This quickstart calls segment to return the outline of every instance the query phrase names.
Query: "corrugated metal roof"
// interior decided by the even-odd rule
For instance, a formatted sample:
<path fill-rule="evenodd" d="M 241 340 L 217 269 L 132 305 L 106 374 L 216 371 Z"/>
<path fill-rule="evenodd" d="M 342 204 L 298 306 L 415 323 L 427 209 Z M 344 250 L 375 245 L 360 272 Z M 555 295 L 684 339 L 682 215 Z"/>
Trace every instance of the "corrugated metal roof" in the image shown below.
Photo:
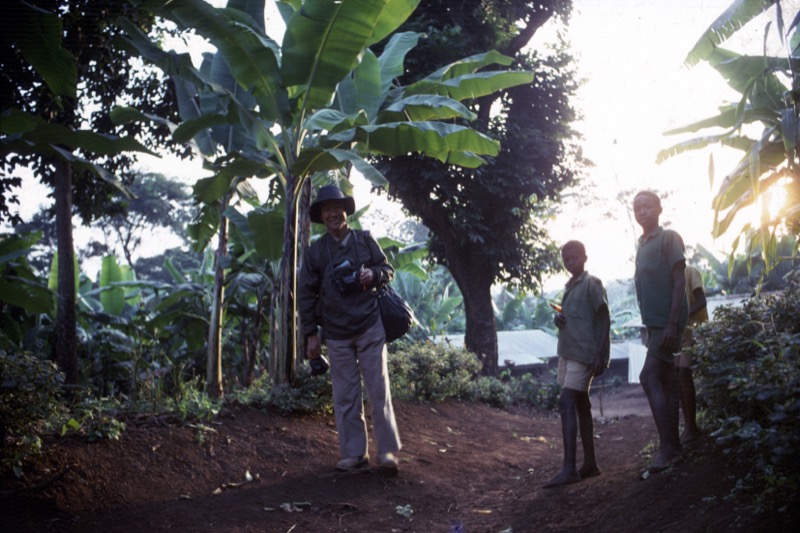
<path fill-rule="evenodd" d="M 549 358 L 557 355 L 557 337 L 542 330 L 523 330 L 521 331 L 503 331 L 497 332 L 498 346 L 498 359 L 500 366 L 504 366 L 507 360 L 517 365 L 525 365 L 543 363 Z M 444 337 L 454 346 L 464 347 L 464 335 L 449 335 Z"/>
<path fill-rule="evenodd" d="M 500 366 L 508 366 L 507 361 L 517 365 L 527 365 L 545 363 L 550 357 L 557 357 L 557 337 L 542 330 L 522 330 L 520 331 L 503 331 L 497 332 L 498 342 L 498 361 Z M 628 359 L 630 344 L 642 344 L 638 341 L 628 341 L 611 344 L 611 359 Z M 454 347 L 464 347 L 464 335 L 448 335 L 444 337 Z"/>

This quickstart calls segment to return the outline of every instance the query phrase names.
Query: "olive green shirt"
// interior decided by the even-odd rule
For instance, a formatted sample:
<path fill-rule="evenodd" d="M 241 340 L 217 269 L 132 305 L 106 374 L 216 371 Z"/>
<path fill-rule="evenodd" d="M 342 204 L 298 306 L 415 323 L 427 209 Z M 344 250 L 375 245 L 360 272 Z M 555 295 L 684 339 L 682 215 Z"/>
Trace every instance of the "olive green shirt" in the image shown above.
<path fill-rule="evenodd" d="M 608 337 L 603 332 L 600 312 L 604 307 L 608 309 L 608 304 L 606 292 L 600 279 L 585 272 L 578 278 L 567 282 L 562 300 L 562 312 L 565 317 L 565 325 L 559 329 L 557 350 L 559 356 L 587 364 L 592 364 L 599 351 L 603 352 L 604 360 L 608 360 L 610 346 L 607 341 Z M 606 338 L 605 346 L 601 345 Z"/>
<path fill-rule="evenodd" d="M 683 242 L 679 234 L 674 231 L 659 227 L 656 231 L 645 239 L 640 238 L 635 261 L 635 287 L 643 324 L 649 327 L 664 328 L 669 320 L 672 298 L 673 285 L 672 270 L 674 265 L 679 262 L 685 262 Z M 677 326 L 680 334 L 688 319 L 688 305 L 684 294 Z"/>

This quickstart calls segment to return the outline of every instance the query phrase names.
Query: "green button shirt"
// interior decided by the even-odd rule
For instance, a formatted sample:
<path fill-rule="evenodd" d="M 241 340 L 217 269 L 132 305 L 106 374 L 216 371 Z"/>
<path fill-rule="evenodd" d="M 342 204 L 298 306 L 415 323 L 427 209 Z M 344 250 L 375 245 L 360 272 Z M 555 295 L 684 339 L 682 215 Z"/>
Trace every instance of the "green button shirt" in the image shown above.
<path fill-rule="evenodd" d="M 576 280 L 571 280 L 566 284 L 564 295 L 562 299 L 562 312 L 566 318 L 565 325 L 559 329 L 558 342 L 558 356 L 588 364 L 592 364 L 599 350 L 608 350 L 610 346 L 601 346 L 604 336 L 600 319 L 599 311 L 604 307 L 608 308 L 608 304 L 606 292 L 600 279 L 585 272 Z M 608 353 L 603 355 L 607 359 Z"/>
<path fill-rule="evenodd" d="M 673 282 L 672 277 L 672 268 L 676 263 L 685 261 L 684 254 L 684 245 L 679 233 L 659 227 L 657 231 L 644 240 L 640 237 L 636 257 L 635 281 L 636 293 L 644 326 L 661 328 L 665 327 L 668 322 L 672 299 Z M 688 307 L 684 293 L 678 326 L 681 331 L 686 323 L 688 315 Z"/>

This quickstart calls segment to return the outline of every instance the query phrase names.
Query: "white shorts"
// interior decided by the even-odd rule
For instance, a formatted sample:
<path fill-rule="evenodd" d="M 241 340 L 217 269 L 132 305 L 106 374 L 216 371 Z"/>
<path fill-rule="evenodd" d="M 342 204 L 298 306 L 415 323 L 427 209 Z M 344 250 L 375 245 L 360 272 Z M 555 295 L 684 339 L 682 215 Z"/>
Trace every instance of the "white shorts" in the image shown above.
<path fill-rule="evenodd" d="M 561 387 L 584 392 L 588 392 L 592 381 L 593 375 L 592 365 L 561 357 L 559 357 L 558 366 L 557 382 Z"/>

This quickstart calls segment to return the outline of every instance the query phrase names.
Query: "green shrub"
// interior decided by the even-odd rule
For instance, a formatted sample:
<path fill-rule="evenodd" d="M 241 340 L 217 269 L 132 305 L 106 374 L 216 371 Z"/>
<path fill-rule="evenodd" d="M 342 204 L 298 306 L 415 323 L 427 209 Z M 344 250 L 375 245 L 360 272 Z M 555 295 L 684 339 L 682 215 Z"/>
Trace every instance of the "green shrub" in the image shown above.
<path fill-rule="evenodd" d="M 555 370 L 551 370 L 550 377 L 544 381 L 529 374 L 525 374 L 517 378 L 511 378 L 509 382 L 511 393 L 514 403 L 526 405 L 539 408 L 548 411 L 558 411 L 558 402 L 562 388 L 556 383 Z"/>
<path fill-rule="evenodd" d="M 451 347 L 448 343 L 436 344 L 427 341 L 412 344 L 398 343 L 388 362 L 393 398 L 414 401 L 441 401 L 447 399 L 456 399 L 474 401 L 501 408 L 516 404 L 551 410 L 556 408 L 560 389 L 553 378 L 543 382 L 529 374 L 516 378 L 505 375 L 500 378 L 479 376 L 481 364 L 474 354 L 464 349 Z"/>
<path fill-rule="evenodd" d="M 247 389 L 233 392 L 230 397 L 242 403 L 250 405 L 274 407 L 285 413 L 294 412 L 301 412 L 310 413 L 314 412 L 333 413 L 332 393 L 329 372 L 319 376 L 311 376 L 308 364 L 304 363 L 301 367 L 293 387 L 287 384 L 274 384 L 266 373 L 260 377 Z"/>
<path fill-rule="evenodd" d="M 63 376 L 52 362 L 40 359 L 28 353 L 10 354 L 0 350 L 0 447 L 4 468 L 10 466 L 18 477 L 22 474 L 22 462 L 26 456 L 37 452 L 42 445 L 38 435 L 51 423 L 56 419 L 61 410 L 59 395 L 64 380 Z"/>
<path fill-rule="evenodd" d="M 113 415 L 121 409 L 119 401 L 114 398 L 96 398 L 90 394 L 80 399 L 79 403 L 72 410 L 72 416 L 61 426 L 61 436 L 66 435 L 69 431 L 73 431 L 87 438 L 90 443 L 101 439 L 118 440 L 127 426 Z"/>
<path fill-rule="evenodd" d="M 713 436 L 732 453 L 738 452 L 754 469 L 753 474 L 765 487 L 762 496 L 771 501 L 780 500 L 781 495 L 796 494 L 800 487 L 800 425 L 798 421 L 800 414 L 800 284 L 797 273 L 782 293 L 751 298 L 740 308 L 725 307 L 717 310 L 714 320 L 699 327 L 694 354 L 700 407 L 704 409 L 703 417 L 712 424 Z"/>
<path fill-rule="evenodd" d="M 455 348 L 445 343 L 437 344 L 428 341 L 401 345 L 389 358 L 388 363 L 392 395 L 396 399 L 426 401 L 439 401 L 449 398 L 461 399 L 468 398 L 472 395 L 470 383 L 480 370 L 481 365 L 475 355 L 463 349 Z"/>
<path fill-rule="evenodd" d="M 500 408 L 506 407 L 515 402 L 512 392 L 511 381 L 505 382 L 493 377 L 481 376 L 470 383 L 468 388 L 469 392 L 469 398 L 476 401 Z"/>

